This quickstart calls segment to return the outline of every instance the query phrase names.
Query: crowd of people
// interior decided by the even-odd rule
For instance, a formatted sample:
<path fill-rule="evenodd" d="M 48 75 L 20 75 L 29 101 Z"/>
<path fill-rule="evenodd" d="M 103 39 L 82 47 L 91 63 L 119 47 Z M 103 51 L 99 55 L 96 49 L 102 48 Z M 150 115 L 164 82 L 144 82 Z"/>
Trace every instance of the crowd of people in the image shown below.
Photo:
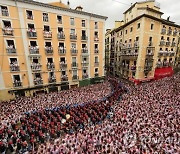
<path fill-rule="evenodd" d="M 156 81 L 149 83 L 144 83 L 141 85 L 136 86 L 126 83 L 126 86 L 128 93 L 124 93 L 120 101 L 117 101 L 111 104 L 112 110 L 114 111 L 114 115 L 109 119 L 105 119 L 102 123 L 94 125 L 88 125 L 85 129 L 81 129 L 72 134 L 67 134 L 53 141 L 47 142 L 39 146 L 38 153 L 41 154 L 50 153 L 54 154 L 59 153 L 63 154 L 68 153 L 70 154 L 91 153 L 95 154 L 100 153 L 119 154 L 120 153 L 134 153 L 132 154 L 146 153 L 150 154 L 155 153 L 161 153 L 176 154 L 180 153 L 180 134 L 179 130 L 180 116 L 180 92 L 180 74 L 175 75 L 175 76 Z"/>
<path fill-rule="evenodd" d="M 57 93 L 57 92 L 46 94 L 38 95 L 34 97 L 21 97 L 15 100 L 1 102 L 0 107 L 0 152 L 15 152 L 23 153 L 32 149 L 34 145 L 36 148 L 36 143 L 43 143 L 47 140 L 58 137 L 62 132 L 66 133 L 70 131 L 72 132 L 77 129 L 82 128 L 86 124 L 88 119 L 87 117 L 91 118 L 93 123 L 97 122 L 105 117 L 107 112 L 105 109 L 108 109 L 107 106 L 110 107 L 108 102 L 106 107 L 104 103 L 95 102 L 108 96 L 111 92 L 111 87 L 108 82 L 104 82 L 104 83 L 93 85 L 86 87 L 73 89 L 64 91 Z M 68 119 L 68 115 L 70 116 L 68 120 L 63 126 L 62 123 Z M 99 105 L 99 112 L 96 111 Z M 96 106 L 94 110 L 94 105 Z M 89 114 L 85 112 L 89 112 Z M 59 133 L 59 135 L 56 134 Z"/>
<path fill-rule="evenodd" d="M 171 153 L 176 154 L 180 153 L 180 134 L 179 130 L 180 116 L 180 74 L 179 74 L 156 81 L 135 86 L 124 81 L 120 82 L 116 79 L 109 78 L 106 82 L 86 87 L 68 90 L 57 93 L 44 94 L 33 97 L 23 97 L 16 100 L 1 103 L 0 128 L 0 152 L 6 151 L 23 153 L 35 151 L 40 154 L 70 154 L 93 153 L 93 154 L 102 153 L 116 154 L 123 153 Z"/>

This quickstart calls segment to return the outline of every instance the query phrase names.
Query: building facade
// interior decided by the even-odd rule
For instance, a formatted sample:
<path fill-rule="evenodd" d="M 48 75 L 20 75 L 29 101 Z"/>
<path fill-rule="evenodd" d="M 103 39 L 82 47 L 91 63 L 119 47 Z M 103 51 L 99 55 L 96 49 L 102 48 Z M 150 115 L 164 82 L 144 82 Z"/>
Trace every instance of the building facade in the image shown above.
<path fill-rule="evenodd" d="M 110 55 L 112 54 L 113 63 L 109 62 L 112 69 L 109 70 L 110 74 L 117 76 L 126 78 L 135 81 L 139 81 L 148 80 L 161 77 L 172 74 L 174 66 L 175 66 L 178 53 L 178 44 L 179 32 L 180 26 L 169 20 L 169 18 L 166 20 L 161 17 L 164 13 L 160 11 L 160 5 L 153 0 L 147 0 L 149 1 L 138 2 L 133 5 L 127 10 L 124 13 L 124 22 L 120 27 L 116 28 L 111 31 L 111 46 Z"/>
<path fill-rule="evenodd" d="M 33 1 L 15 0 L 0 1 L 0 72 L 0 100 L 6 100 L 14 98 L 16 96 L 30 96 L 36 94 L 36 93 L 57 91 L 85 85 L 89 84 L 91 80 L 97 77 L 104 77 L 104 62 L 105 58 L 104 49 L 104 42 L 105 38 L 104 25 L 107 17 L 102 16 L 90 13 L 84 12 L 80 6 L 75 9 L 70 9 L 69 6 L 59 2 L 47 4 Z"/>

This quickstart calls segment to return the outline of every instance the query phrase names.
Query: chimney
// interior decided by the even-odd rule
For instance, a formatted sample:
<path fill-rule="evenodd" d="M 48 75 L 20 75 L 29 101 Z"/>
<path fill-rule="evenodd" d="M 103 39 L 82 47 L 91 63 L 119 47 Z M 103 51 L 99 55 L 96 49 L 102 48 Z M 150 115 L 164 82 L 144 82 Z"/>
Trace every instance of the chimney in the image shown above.
<path fill-rule="evenodd" d="M 67 1 L 67 5 L 70 9 L 70 4 L 69 0 Z"/>

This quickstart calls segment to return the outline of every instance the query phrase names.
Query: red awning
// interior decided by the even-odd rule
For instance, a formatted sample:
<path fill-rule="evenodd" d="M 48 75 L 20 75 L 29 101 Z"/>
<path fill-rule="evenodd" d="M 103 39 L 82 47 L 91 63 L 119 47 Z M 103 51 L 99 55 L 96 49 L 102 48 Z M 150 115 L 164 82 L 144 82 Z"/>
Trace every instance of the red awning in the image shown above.
<path fill-rule="evenodd" d="M 155 71 L 154 78 L 156 79 L 160 79 L 166 77 L 174 75 L 173 74 L 173 68 L 171 67 L 164 67 L 162 68 L 156 68 Z"/>

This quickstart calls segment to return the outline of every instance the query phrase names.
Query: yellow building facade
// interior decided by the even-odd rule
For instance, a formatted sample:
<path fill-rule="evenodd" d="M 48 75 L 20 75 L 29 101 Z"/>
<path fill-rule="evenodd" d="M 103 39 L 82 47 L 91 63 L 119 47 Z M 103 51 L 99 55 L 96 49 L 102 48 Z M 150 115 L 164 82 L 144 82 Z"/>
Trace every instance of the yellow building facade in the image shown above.
<path fill-rule="evenodd" d="M 104 76 L 104 60 L 105 62 L 104 45 L 105 35 L 104 28 L 106 17 L 90 13 L 84 12 L 80 6 L 75 9 L 70 9 L 69 6 L 59 2 L 47 4 L 33 1 L 13 0 L 0 1 L 0 47 L 0 100 L 6 100 L 14 98 L 17 96 L 31 96 L 41 92 L 45 93 L 67 89 L 74 87 L 86 85 L 93 79 Z"/>
<path fill-rule="evenodd" d="M 156 76 L 157 69 L 170 67 L 174 68 L 176 61 L 178 53 L 178 44 L 179 32 L 180 26 L 169 20 L 169 18 L 166 20 L 160 17 L 164 14 L 160 10 L 160 5 L 153 0 L 148 0 L 150 1 L 137 2 L 124 12 L 124 23 L 120 26 L 111 31 L 111 44 L 110 57 L 112 57 L 110 64 L 109 72 L 114 75 L 125 78 L 135 80 L 140 80 L 140 81 L 152 79 Z"/>

